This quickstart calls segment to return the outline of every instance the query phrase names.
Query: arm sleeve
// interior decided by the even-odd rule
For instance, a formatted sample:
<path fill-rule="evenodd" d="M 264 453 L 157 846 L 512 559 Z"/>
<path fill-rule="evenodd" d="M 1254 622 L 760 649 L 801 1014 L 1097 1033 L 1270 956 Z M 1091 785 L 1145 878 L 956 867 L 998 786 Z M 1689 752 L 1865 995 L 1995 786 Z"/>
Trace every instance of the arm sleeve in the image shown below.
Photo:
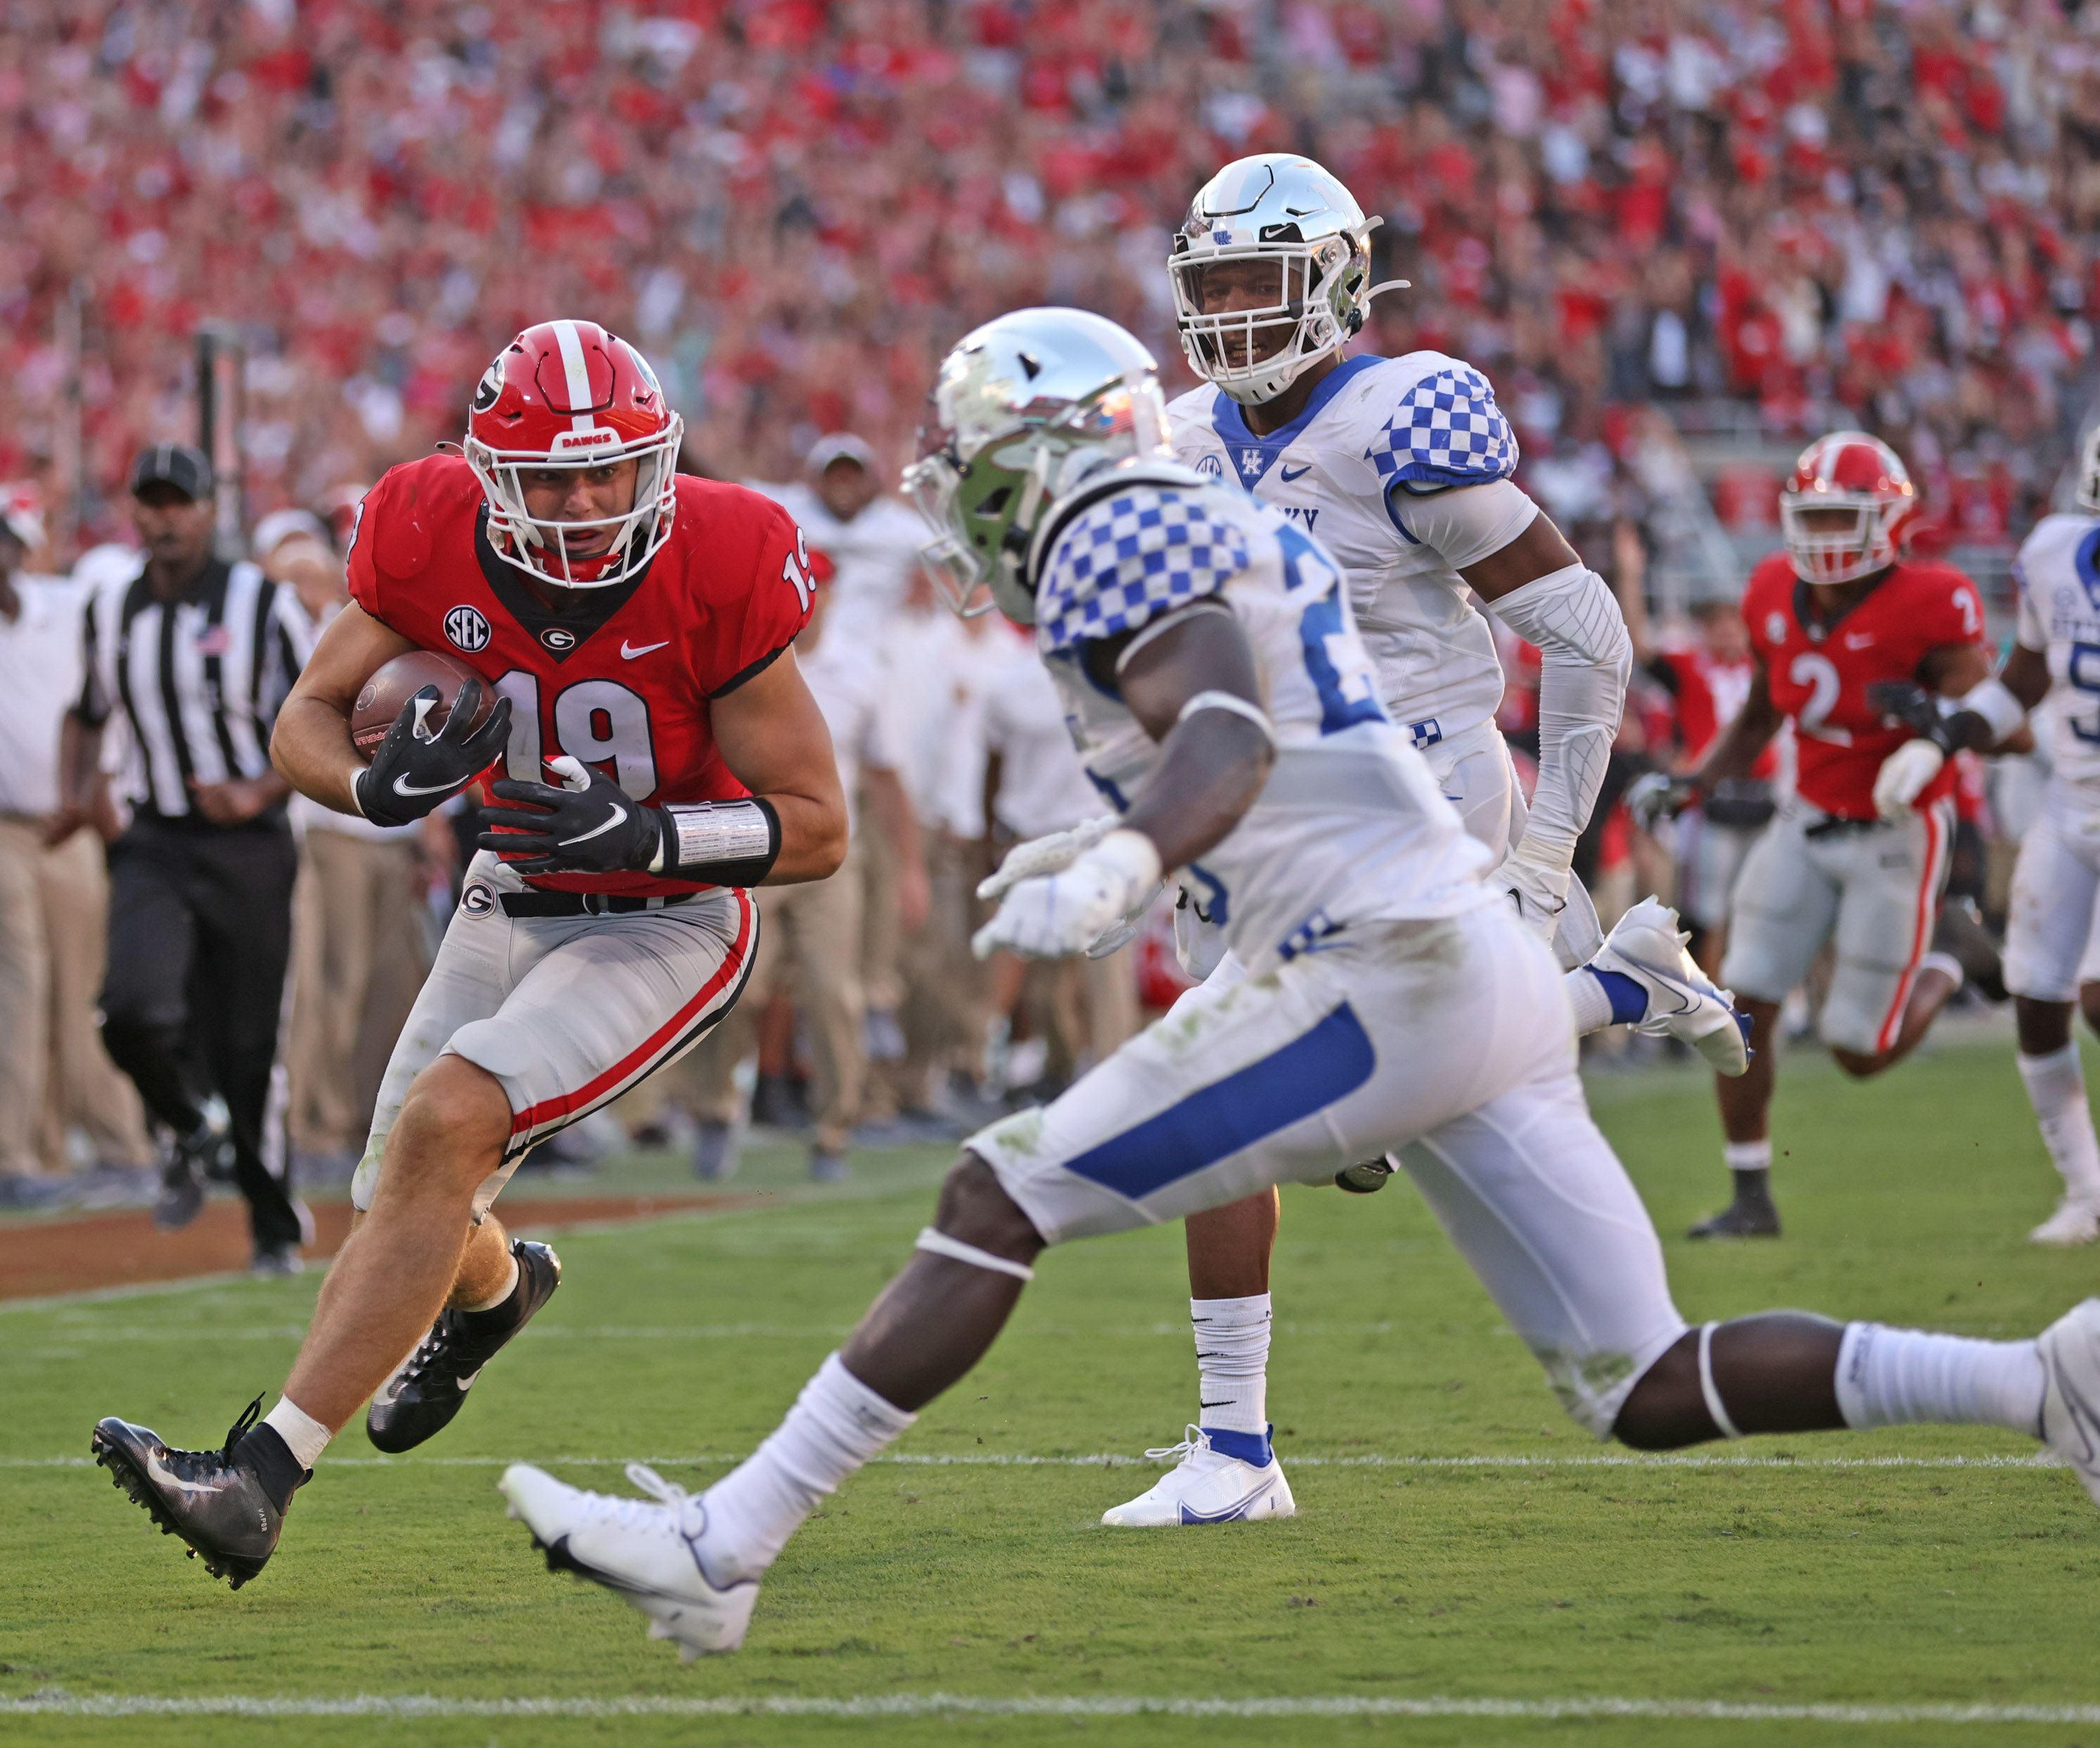
<path fill-rule="evenodd" d="M 2027 584 L 2027 567 L 2015 557 L 2012 562 L 2012 580 L 2018 595 L 2018 621 L 2011 639 L 2022 649 L 2030 649 L 2036 654 L 2045 654 L 2049 648 L 2049 627 L 2041 623 L 2041 614 L 2035 607 L 2035 592 Z"/>
<path fill-rule="evenodd" d="M 1540 513 L 1537 505 L 1521 488 L 1506 478 L 1480 485 L 1443 491 L 1425 497 L 1410 496 L 1404 488 L 1393 490 L 1387 501 L 1388 513 L 1406 539 L 1432 548 L 1455 570 L 1461 570 L 1501 550 L 1523 533 Z"/>
<path fill-rule="evenodd" d="M 806 542 L 798 526 L 783 508 L 752 494 L 761 509 L 750 567 L 740 588 L 731 588 L 715 605 L 715 636 L 709 644 L 710 671 L 701 675 L 703 689 L 712 698 L 723 697 L 770 665 L 791 645 L 809 621 L 815 588 Z"/>
<path fill-rule="evenodd" d="M 1038 642 L 1047 654 L 1122 636 L 1189 602 L 1217 594 L 1251 562 L 1247 538 L 1240 525 L 1215 515 L 1200 495 L 1185 489 L 1140 484 L 1088 504 L 1061 531 L 1045 563 L 1037 590 Z"/>
<path fill-rule="evenodd" d="M 1618 603 L 1599 575 L 1579 563 L 1535 580 L 1487 605 L 1494 614 L 1541 650 L 1538 777 L 1527 828 L 1511 857 L 1538 866 L 1564 871 L 1594 808 L 1621 718 L 1632 663 L 1631 644 Z"/>

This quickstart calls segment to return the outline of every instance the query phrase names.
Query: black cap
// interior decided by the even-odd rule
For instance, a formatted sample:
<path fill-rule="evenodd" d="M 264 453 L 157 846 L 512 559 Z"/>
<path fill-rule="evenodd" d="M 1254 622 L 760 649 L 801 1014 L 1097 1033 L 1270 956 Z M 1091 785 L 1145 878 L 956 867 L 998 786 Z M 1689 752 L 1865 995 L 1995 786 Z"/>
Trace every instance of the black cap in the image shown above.
<path fill-rule="evenodd" d="M 187 444 L 162 443 L 143 449 L 135 460 L 130 478 L 130 490 L 135 495 L 157 483 L 170 486 L 192 500 L 199 502 L 213 495 L 214 481 L 210 463 L 202 451 Z"/>

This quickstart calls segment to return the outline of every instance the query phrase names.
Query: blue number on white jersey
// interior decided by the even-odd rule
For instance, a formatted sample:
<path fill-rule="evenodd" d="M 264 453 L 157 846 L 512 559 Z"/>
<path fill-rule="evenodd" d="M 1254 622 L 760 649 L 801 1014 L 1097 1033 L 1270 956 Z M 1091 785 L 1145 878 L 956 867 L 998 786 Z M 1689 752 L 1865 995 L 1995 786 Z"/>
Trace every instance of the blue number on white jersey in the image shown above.
<path fill-rule="evenodd" d="M 1306 666 L 1322 708 L 1321 733 L 1330 734 L 1359 724 L 1388 720 L 1376 693 L 1375 671 L 1347 621 L 1340 571 L 1318 546 L 1295 527 L 1286 526 L 1277 530 L 1290 597 L 1295 600 L 1308 590 L 1317 592 L 1299 617 L 1299 630 Z"/>

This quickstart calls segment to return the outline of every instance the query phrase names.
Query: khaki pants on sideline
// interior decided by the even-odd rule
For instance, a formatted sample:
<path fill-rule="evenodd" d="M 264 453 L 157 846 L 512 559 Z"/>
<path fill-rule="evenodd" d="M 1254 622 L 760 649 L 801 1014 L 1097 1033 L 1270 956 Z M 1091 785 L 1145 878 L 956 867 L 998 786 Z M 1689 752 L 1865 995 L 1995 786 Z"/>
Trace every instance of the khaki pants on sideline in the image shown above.
<path fill-rule="evenodd" d="M 50 1067 L 46 1076 L 38 1147 L 46 1165 L 57 1169 L 66 1162 L 66 1132 L 76 1124 L 86 1132 L 99 1163 L 135 1168 L 152 1165 L 155 1156 L 142 1103 L 135 1086 L 110 1059 L 103 1045 L 98 1006 L 106 966 L 109 884 L 105 846 L 94 830 L 82 830 L 44 855 L 39 876 L 49 962 Z"/>
<path fill-rule="evenodd" d="M 152 1154 L 137 1092 L 108 1059 L 96 1024 L 96 1005 L 103 976 L 108 883 L 102 843 L 92 831 L 81 830 L 55 849 L 43 847 L 42 821 L 0 819 L 0 1173 L 20 1175 L 66 1168 L 66 1129 L 74 1121 L 85 1127 L 101 1161 L 135 1167 L 151 1163 Z"/>
<path fill-rule="evenodd" d="M 317 1154 L 356 1153 L 363 1149 L 388 1059 L 430 967 L 420 914 L 417 846 L 408 839 L 375 840 L 320 829 L 307 834 L 295 897 L 292 1018 L 286 1057 L 290 1082 L 289 1132 L 295 1147 Z"/>
<path fill-rule="evenodd" d="M 743 996 L 726 1019 L 692 1053 L 690 1073 L 697 1090 L 696 1112 L 704 1121 L 735 1121 L 741 1112 L 732 1077 L 736 1064 L 754 1048 L 757 1019 L 773 994 L 783 988 L 790 993 L 811 1046 L 815 1071 L 813 1099 L 816 1147 L 823 1151 L 842 1151 L 858 1112 L 865 1065 L 862 1033 L 864 1002 L 860 977 L 862 878 L 856 850 L 836 874 L 821 882 L 757 889 L 752 894 L 761 913 L 758 957 Z"/>
<path fill-rule="evenodd" d="M 983 871 L 982 851 L 977 842 L 929 830 L 924 842 L 929 886 L 929 918 L 920 930 L 902 940 L 903 1000 L 898 1014 L 907 1041 L 907 1059 L 896 1069 L 898 1104 L 906 1110 L 923 1111 L 935 1103 L 943 1090 L 935 1077 L 956 1068 L 976 1078 L 986 1033 L 986 968 L 970 953 L 969 938 L 986 908 L 973 894 Z"/>
<path fill-rule="evenodd" d="M 29 1176 L 42 1170 L 33 1143 L 42 1107 L 50 1058 L 48 1029 L 50 965 L 42 907 L 39 874 L 43 851 L 40 828 L 33 822 L 9 818 L 0 821 L 0 1176 Z"/>

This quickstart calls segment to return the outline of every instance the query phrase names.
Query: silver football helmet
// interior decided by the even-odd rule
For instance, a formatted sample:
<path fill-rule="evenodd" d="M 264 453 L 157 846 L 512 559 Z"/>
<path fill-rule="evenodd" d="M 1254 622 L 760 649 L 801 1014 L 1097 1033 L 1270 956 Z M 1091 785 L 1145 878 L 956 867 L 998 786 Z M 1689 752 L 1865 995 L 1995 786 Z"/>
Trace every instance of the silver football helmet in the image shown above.
<path fill-rule="evenodd" d="M 1133 336 L 1104 317 L 1071 308 L 1035 308 L 1004 315 L 965 336 L 943 359 L 920 438 L 920 457 L 903 473 L 903 487 L 936 536 L 922 553 L 955 610 L 967 618 L 995 605 L 1017 624 L 1035 623 L 1034 590 L 1026 574 L 1030 540 L 1050 506 L 1100 469 L 1139 458 L 1171 460 L 1164 403 L 1153 356 Z"/>
<path fill-rule="evenodd" d="M 1370 286 L 1369 235 L 1383 221 L 1367 218 L 1344 185 L 1317 162 L 1295 154 L 1273 153 L 1239 159 L 1223 167 L 1198 191 L 1173 242 L 1169 266 L 1181 343 L 1192 371 L 1236 402 L 1258 405 L 1273 399 L 1316 361 L 1345 345 L 1364 325 L 1372 297 L 1409 283 L 1400 280 Z"/>

